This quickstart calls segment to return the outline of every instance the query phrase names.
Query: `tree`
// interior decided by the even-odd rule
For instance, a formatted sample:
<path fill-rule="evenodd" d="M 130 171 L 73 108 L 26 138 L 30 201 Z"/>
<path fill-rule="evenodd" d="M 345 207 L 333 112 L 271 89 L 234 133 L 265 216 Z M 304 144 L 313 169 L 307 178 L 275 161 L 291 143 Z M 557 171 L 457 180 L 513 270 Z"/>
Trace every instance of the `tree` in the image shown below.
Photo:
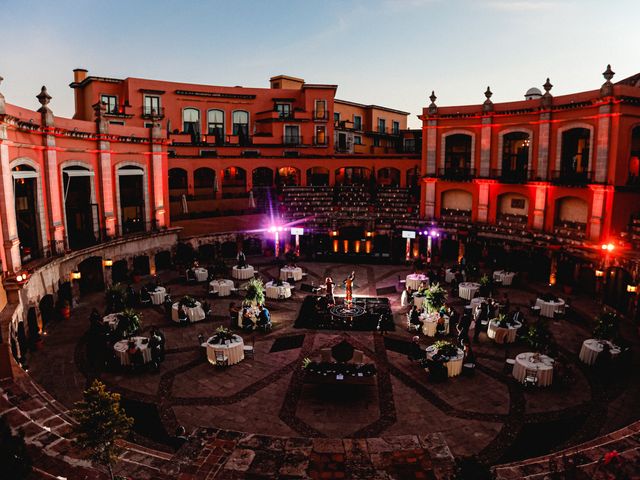
<path fill-rule="evenodd" d="M 83 392 L 83 401 L 77 402 L 72 413 L 79 424 L 74 428 L 77 435 L 76 442 L 82 447 L 91 451 L 91 459 L 107 467 L 111 478 L 114 479 L 112 467 L 120 450 L 116 441 L 127 436 L 134 422 L 132 418 L 128 417 L 120 405 L 120 395 L 106 390 L 106 386 L 98 380 L 94 380 L 91 386 Z"/>
<path fill-rule="evenodd" d="M 22 436 L 19 431 L 17 435 L 13 436 L 5 417 L 0 417 L 0 466 L 2 467 L 3 477 L 7 480 L 21 480 L 26 478 L 31 473 L 32 467 L 32 463 L 28 453 L 27 448 Z"/>

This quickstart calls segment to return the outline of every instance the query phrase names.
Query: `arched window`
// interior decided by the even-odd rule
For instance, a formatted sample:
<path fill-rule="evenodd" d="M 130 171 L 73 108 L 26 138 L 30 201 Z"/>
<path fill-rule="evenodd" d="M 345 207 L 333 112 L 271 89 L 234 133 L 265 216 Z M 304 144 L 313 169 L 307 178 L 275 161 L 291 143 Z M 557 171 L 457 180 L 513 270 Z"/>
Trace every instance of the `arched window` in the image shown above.
<path fill-rule="evenodd" d="M 249 139 L 249 113 L 245 111 L 234 111 L 232 119 L 233 121 L 233 135 L 238 136 L 241 144 L 247 143 Z"/>
<path fill-rule="evenodd" d="M 631 145 L 628 178 L 627 183 L 630 185 L 640 185 L 640 125 L 632 129 L 631 141 Z"/>
<path fill-rule="evenodd" d="M 588 181 L 589 175 L 590 143 L 590 130 L 586 128 L 573 128 L 562 132 L 561 159 L 561 166 L 560 177 L 566 180 L 583 182 Z"/>
<path fill-rule="evenodd" d="M 446 177 L 466 178 L 472 175 L 471 168 L 471 159 L 472 153 L 471 149 L 472 141 L 472 137 L 467 134 L 453 134 L 445 137 L 445 169 L 444 173 Z"/>
<path fill-rule="evenodd" d="M 183 111 L 183 132 L 194 135 L 198 135 L 200 132 L 200 111 L 195 108 L 185 108 Z"/>
<path fill-rule="evenodd" d="M 209 110 L 207 114 L 208 135 L 214 135 L 217 144 L 221 144 L 224 140 L 224 111 L 220 110 Z"/>
<path fill-rule="evenodd" d="M 529 158 L 530 138 L 528 133 L 524 132 L 512 132 L 504 135 L 503 140 L 502 177 L 503 181 L 517 182 L 526 181 L 527 177 L 528 162 Z"/>

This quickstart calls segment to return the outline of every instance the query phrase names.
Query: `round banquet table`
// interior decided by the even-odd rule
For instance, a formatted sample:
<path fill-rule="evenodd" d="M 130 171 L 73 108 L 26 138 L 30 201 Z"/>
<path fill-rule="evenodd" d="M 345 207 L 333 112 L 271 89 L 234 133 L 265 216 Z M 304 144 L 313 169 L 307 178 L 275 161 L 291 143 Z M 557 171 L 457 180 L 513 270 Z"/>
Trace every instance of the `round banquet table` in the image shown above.
<path fill-rule="evenodd" d="M 587 365 L 594 365 L 598 356 L 604 349 L 604 344 L 607 344 L 610 348 L 610 352 L 613 357 L 621 353 L 621 349 L 608 340 L 592 339 L 588 339 L 583 342 L 579 356 L 580 360 Z"/>
<path fill-rule="evenodd" d="M 499 322 L 495 319 L 489 321 L 487 333 L 488 337 L 494 339 L 495 342 L 499 344 L 508 343 L 514 343 L 516 339 L 517 330 L 523 326 L 520 322 L 515 322 L 512 324 L 508 324 L 507 327 L 500 327 Z"/>
<path fill-rule="evenodd" d="M 282 282 L 282 285 L 278 286 L 277 284 L 272 281 L 265 284 L 266 297 L 272 299 L 285 299 L 291 297 L 291 285 L 287 282 Z"/>
<path fill-rule="evenodd" d="M 414 293 L 413 298 L 413 303 L 418 309 L 422 308 L 423 302 L 424 304 L 425 296 L 423 295 L 415 295 Z"/>
<path fill-rule="evenodd" d="M 538 361 L 536 361 L 534 352 L 524 352 L 516 356 L 513 371 L 513 377 L 520 382 L 523 383 L 528 370 L 532 370 L 537 372 L 538 386 L 542 387 L 551 385 L 553 380 L 553 359 L 545 355 L 540 355 Z"/>
<path fill-rule="evenodd" d="M 540 307 L 540 315 L 546 317 L 550 318 L 554 318 L 555 311 L 560 307 L 564 309 L 565 302 L 563 299 L 559 299 L 556 301 L 545 301 L 540 298 L 538 298 L 535 305 Z"/>
<path fill-rule="evenodd" d="M 457 272 L 455 272 L 450 269 L 446 269 L 445 272 L 445 282 L 447 283 L 451 283 L 454 279 Z"/>
<path fill-rule="evenodd" d="M 480 306 L 483 301 L 486 301 L 485 297 L 473 297 L 470 301 L 470 306 L 472 307 L 472 311 L 473 310 Z"/>
<path fill-rule="evenodd" d="M 234 287 L 234 281 L 227 279 L 222 279 L 218 280 L 214 280 L 209 283 L 212 292 L 217 293 L 219 297 L 223 297 L 231 295 L 231 292 Z"/>
<path fill-rule="evenodd" d="M 157 286 L 154 291 L 149 291 L 149 293 L 151 300 L 152 304 L 156 305 L 160 305 L 164 302 L 166 295 L 166 288 L 161 286 Z"/>
<path fill-rule="evenodd" d="M 419 317 L 423 322 L 423 334 L 430 337 L 435 337 L 437 328 L 437 323 L 440 317 L 440 313 L 434 312 L 436 313 L 428 314 L 424 313 Z M 445 328 L 443 334 L 448 334 L 449 330 L 449 317 L 445 315 L 444 318 L 444 322 Z"/>
<path fill-rule="evenodd" d="M 103 317 L 102 322 L 104 325 L 108 325 L 111 330 L 115 330 L 116 329 L 119 322 L 119 317 L 122 313 L 123 312 L 120 312 L 116 313 L 112 313 L 107 315 Z"/>
<path fill-rule="evenodd" d="M 227 356 L 229 365 L 233 365 L 238 363 L 244 359 L 244 349 L 243 351 L 244 344 L 243 339 L 237 335 L 233 335 L 232 339 L 223 344 L 217 343 L 213 343 L 215 336 L 210 337 L 207 341 L 206 348 L 208 361 L 212 364 L 216 365 L 216 352 L 221 352 Z"/>
<path fill-rule="evenodd" d="M 410 287 L 413 290 L 417 290 L 420 286 L 423 281 L 426 285 L 430 284 L 427 275 L 414 273 L 407 275 L 406 280 L 406 286 Z"/>
<path fill-rule="evenodd" d="M 200 267 L 194 269 L 195 274 L 197 282 L 202 282 L 206 281 L 208 277 L 208 273 L 207 269 Z"/>
<path fill-rule="evenodd" d="M 480 284 L 475 282 L 464 282 L 459 284 L 459 297 L 467 300 L 471 300 L 475 295 L 475 293 L 480 289 Z"/>
<path fill-rule="evenodd" d="M 249 279 L 254 277 L 255 272 L 253 267 L 249 265 L 241 268 L 236 265 L 232 269 L 232 274 L 233 278 L 238 279 L 244 280 Z"/>
<path fill-rule="evenodd" d="M 284 281 L 288 280 L 293 279 L 293 281 L 302 281 L 302 269 L 299 267 L 282 267 L 280 270 L 280 274 L 279 278 Z"/>
<path fill-rule="evenodd" d="M 126 366 L 131 365 L 132 361 L 131 356 L 128 351 L 129 340 L 125 339 L 115 343 L 113 349 L 121 365 Z M 132 338 L 142 353 L 144 364 L 151 362 L 152 358 L 151 351 L 147 337 L 136 336 Z M 144 344 L 143 341 L 147 341 Z"/>
<path fill-rule="evenodd" d="M 449 378 L 457 376 L 462 372 L 463 361 L 464 359 L 464 353 L 462 349 L 458 349 L 458 354 L 454 357 L 450 357 L 450 359 L 443 364 L 447 367 L 448 376 Z M 426 348 L 427 358 L 430 359 L 437 353 L 435 346 L 432 345 Z"/>
<path fill-rule="evenodd" d="M 493 272 L 493 280 L 501 282 L 503 286 L 507 286 L 511 285 L 515 274 L 516 273 L 502 270 L 498 270 Z"/>
<path fill-rule="evenodd" d="M 200 302 L 196 302 L 196 307 L 183 307 L 186 312 L 188 318 L 190 322 L 196 322 L 201 321 L 205 319 L 205 314 Z M 175 302 L 172 306 L 172 319 L 175 323 L 179 321 L 178 310 L 179 306 L 179 302 Z"/>

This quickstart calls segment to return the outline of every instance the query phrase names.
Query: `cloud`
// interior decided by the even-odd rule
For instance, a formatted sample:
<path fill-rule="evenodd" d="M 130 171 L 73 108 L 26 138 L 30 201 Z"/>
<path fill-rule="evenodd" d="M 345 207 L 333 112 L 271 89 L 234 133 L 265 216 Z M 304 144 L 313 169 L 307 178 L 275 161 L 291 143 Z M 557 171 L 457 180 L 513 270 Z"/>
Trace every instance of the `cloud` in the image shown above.
<path fill-rule="evenodd" d="M 567 2 L 560 1 L 530 0 L 491 0 L 484 3 L 484 6 L 490 9 L 496 10 L 513 12 L 532 11 L 547 11 L 566 6 Z"/>

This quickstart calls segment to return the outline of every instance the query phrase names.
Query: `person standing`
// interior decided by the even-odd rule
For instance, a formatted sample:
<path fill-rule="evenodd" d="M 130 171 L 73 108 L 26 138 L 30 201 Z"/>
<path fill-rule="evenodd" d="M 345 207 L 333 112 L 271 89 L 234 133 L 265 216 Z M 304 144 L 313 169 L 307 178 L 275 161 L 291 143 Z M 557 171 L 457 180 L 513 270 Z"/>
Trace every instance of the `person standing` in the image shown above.
<path fill-rule="evenodd" d="M 325 283 L 326 289 L 326 293 L 325 295 L 329 306 L 331 306 L 335 305 L 334 289 L 334 285 L 335 285 L 331 277 L 326 277 Z"/>
<path fill-rule="evenodd" d="M 355 278 L 355 271 L 352 271 L 350 275 L 344 280 L 345 290 L 346 290 L 345 299 L 345 303 L 349 306 L 351 306 L 353 300 L 352 293 L 353 286 L 353 282 Z"/>
<path fill-rule="evenodd" d="M 241 250 L 240 250 L 237 255 L 237 266 L 240 268 L 245 268 L 246 266 L 246 257 L 243 251 Z"/>

